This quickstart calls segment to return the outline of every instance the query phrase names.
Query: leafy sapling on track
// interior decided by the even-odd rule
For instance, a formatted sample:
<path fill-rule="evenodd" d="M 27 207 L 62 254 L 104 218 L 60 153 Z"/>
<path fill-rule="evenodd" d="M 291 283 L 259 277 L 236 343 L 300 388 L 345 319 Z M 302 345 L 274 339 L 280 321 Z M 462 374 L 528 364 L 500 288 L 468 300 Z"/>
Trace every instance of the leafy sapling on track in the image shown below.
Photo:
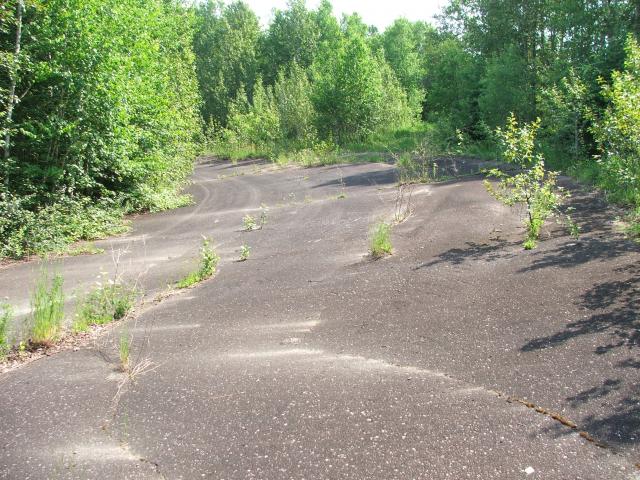
<path fill-rule="evenodd" d="M 250 255 L 251 247 L 245 244 L 243 244 L 240 249 L 240 256 L 238 261 L 241 262 L 247 261 Z"/>
<path fill-rule="evenodd" d="M 562 215 L 559 208 L 563 200 L 569 196 L 562 188 L 557 186 L 558 172 L 546 171 L 544 157 L 535 151 L 535 144 L 536 134 L 540 126 L 540 119 L 528 124 L 520 126 L 512 113 L 509 118 L 505 129 L 497 128 L 496 133 L 503 146 L 503 158 L 518 169 L 516 174 L 508 174 L 497 168 L 489 170 L 487 174 L 498 179 L 497 186 L 485 179 L 484 184 L 488 192 L 502 203 L 510 207 L 523 206 L 525 210 L 523 222 L 526 229 L 526 237 L 523 243 L 524 248 L 528 250 L 535 248 L 545 221 L 551 217 Z M 574 236 L 578 234 L 578 227 L 570 220 L 569 216 L 565 214 L 567 221 Z"/>
<path fill-rule="evenodd" d="M 254 217 L 248 214 L 243 217 L 243 226 L 245 231 L 252 231 L 256 229 L 257 229 L 257 225 L 256 221 Z"/>
<path fill-rule="evenodd" d="M 177 288 L 181 289 L 190 287 L 198 283 L 211 277 L 215 274 L 220 258 L 212 247 L 209 239 L 204 238 L 200 253 L 201 254 L 199 269 L 191 273 L 177 283 Z"/>

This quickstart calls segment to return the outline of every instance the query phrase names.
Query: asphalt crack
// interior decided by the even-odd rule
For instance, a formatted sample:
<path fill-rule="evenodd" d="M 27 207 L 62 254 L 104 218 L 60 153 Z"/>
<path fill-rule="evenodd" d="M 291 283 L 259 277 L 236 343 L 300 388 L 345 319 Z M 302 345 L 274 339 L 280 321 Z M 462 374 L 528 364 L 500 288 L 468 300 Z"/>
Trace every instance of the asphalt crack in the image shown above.
<path fill-rule="evenodd" d="M 597 439 L 588 432 L 584 430 L 580 430 L 578 424 L 560 414 L 523 399 L 500 392 L 496 392 L 499 397 L 504 397 L 508 403 L 515 403 L 520 404 L 540 414 L 548 417 L 568 428 L 578 433 L 580 437 L 600 448 L 606 449 L 610 449 L 610 446 L 604 442 Z M 638 467 L 639 463 L 635 465 Z"/>

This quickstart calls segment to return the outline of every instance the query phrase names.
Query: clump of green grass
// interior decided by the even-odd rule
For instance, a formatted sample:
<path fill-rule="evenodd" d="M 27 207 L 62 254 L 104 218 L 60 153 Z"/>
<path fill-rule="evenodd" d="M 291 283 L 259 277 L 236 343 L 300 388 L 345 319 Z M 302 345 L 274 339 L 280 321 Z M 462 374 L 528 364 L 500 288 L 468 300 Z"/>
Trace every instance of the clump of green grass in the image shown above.
<path fill-rule="evenodd" d="M 248 260 L 248 259 L 250 255 L 251 247 L 246 244 L 243 244 L 240 249 L 240 256 L 239 261 L 242 262 Z"/>
<path fill-rule="evenodd" d="M 263 228 L 267 223 L 268 217 L 268 213 L 269 209 L 267 205 L 263 203 L 261 205 L 260 224 L 260 228 Z"/>
<path fill-rule="evenodd" d="M 380 222 L 375 225 L 371 231 L 370 240 L 370 253 L 372 258 L 377 259 L 392 253 L 392 247 L 390 235 L 391 235 L 391 225 L 384 222 Z"/>
<path fill-rule="evenodd" d="M 36 346 L 42 345 L 48 346 L 57 339 L 62 327 L 62 322 L 64 315 L 64 303 L 63 280 L 62 276 L 57 274 L 51 278 L 47 272 L 43 270 L 36 284 L 32 299 L 32 306 L 30 336 L 32 344 Z"/>
<path fill-rule="evenodd" d="M 4 358 L 10 349 L 10 345 L 8 337 L 8 332 L 13 316 L 13 310 L 11 306 L 5 303 L 0 303 L 0 359 Z"/>
<path fill-rule="evenodd" d="M 127 286 L 113 282 L 104 286 L 99 286 L 85 296 L 79 303 L 77 308 L 76 319 L 73 326 L 74 331 L 78 332 L 87 330 L 89 326 L 106 324 L 124 318 L 134 305 L 135 297 L 135 290 Z"/>
<path fill-rule="evenodd" d="M 130 371 L 130 360 L 131 338 L 128 332 L 123 329 L 120 335 L 119 344 L 119 353 L 120 367 L 121 371 L 126 373 Z"/>
<path fill-rule="evenodd" d="M 177 288 L 181 289 L 190 287 L 200 282 L 209 278 L 214 275 L 220 259 L 211 245 L 209 239 L 204 239 L 200 252 L 201 256 L 199 269 L 191 273 L 177 283 Z"/>

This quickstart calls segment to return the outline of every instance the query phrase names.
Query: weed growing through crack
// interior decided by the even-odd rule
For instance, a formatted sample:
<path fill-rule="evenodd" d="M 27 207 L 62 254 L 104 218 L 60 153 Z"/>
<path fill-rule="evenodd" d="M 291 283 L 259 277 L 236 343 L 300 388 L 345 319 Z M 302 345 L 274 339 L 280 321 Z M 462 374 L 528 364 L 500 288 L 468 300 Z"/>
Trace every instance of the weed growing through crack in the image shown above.
<path fill-rule="evenodd" d="M 261 207 L 260 222 L 260 228 L 263 228 L 267 223 L 268 217 L 268 213 L 269 209 L 267 205 L 263 203 L 262 203 L 260 209 Z"/>
<path fill-rule="evenodd" d="M 397 224 L 401 223 L 407 219 L 413 212 L 412 198 L 415 184 L 411 183 L 398 183 L 397 189 L 396 191 L 394 219 Z"/>
<path fill-rule="evenodd" d="M 392 248 L 390 236 L 391 232 L 391 225 L 384 222 L 379 222 L 372 228 L 370 238 L 370 253 L 372 258 L 377 259 L 392 253 Z"/>
<path fill-rule="evenodd" d="M 256 221 L 254 217 L 248 214 L 243 217 L 243 227 L 245 231 L 251 231 L 256 229 L 257 225 Z"/>
<path fill-rule="evenodd" d="M 72 329 L 77 332 L 82 331 L 86 331 L 91 325 L 103 325 L 124 318 L 132 308 L 134 304 L 136 293 L 134 288 L 112 281 L 108 284 L 103 286 L 99 286 L 85 296 L 79 303 L 77 309 L 76 318 Z"/>
<path fill-rule="evenodd" d="M 120 363 L 119 365 L 122 372 L 129 372 L 130 368 L 130 358 L 131 338 L 127 330 L 123 329 L 120 335 L 119 344 L 119 359 Z"/>
<path fill-rule="evenodd" d="M 8 332 L 13 316 L 13 310 L 11 306 L 5 303 L 1 303 L 0 306 L 0 359 L 4 358 L 10 349 L 10 345 L 8 337 Z"/>
<path fill-rule="evenodd" d="M 211 240 L 204 238 L 200 253 L 201 255 L 199 269 L 191 273 L 177 283 L 177 288 L 181 289 L 190 287 L 200 282 L 209 278 L 214 275 L 220 259 L 210 243 Z"/>
<path fill-rule="evenodd" d="M 347 198 L 346 191 L 346 183 L 345 183 L 343 174 L 341 169 L 339 169 L 339 181 L 341 188 L 341 192 L 337 195 L 336 199 L 345 199 Z"/>
<path fill-rule="evenodd" d="M 246 244 L 243 244 L 240 249 L 240 254 L 239 261 L 242 262 L 248 260 L 248 259 L 250 255 L 251 247 Z"/>
<path fill-rule="evenodd" d="M 56 274 L 51 278 L 46 270 L 43 269 L 36 284 L 32 299 L 32 306 L 30 332 L 31 343 L 34 345 L 43 345 L 48 346 L 57 338 L 60 332 L 64 315 L 64 304 L 63 279 L 61 275 Z"/>

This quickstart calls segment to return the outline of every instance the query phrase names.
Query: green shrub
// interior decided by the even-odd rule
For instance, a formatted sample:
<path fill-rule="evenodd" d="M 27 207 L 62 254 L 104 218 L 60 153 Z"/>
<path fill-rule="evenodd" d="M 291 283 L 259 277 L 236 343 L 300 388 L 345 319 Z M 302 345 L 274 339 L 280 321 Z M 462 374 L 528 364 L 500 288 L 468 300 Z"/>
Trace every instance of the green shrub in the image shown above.
<path fill-rule="evenodd" d="M 518 173 L 511 175 L 497 169 L 489 170 L 488 174 L 499 179 L 497 187 L 487 180 L 483 183 L 490 194 L 507 206 L 523 205 L 526 209 L 524 220 L 527 234 L 523 245 L 526 250 L 535 248 L 542 227 L 548 218 L 559 213 L 558 208 L 563 198 L 567 196 L 556 184 L 558 173 L 546 171 L 543 156 L 535 152 L 535 143 L 536 133 L 540 125 L 540 120 L 519 127 L 515 116 L 511 113 L 505 130 L 498 128 L 497 135 L 502 142 L 504 159 L 517 167 Z M 572 231 L 578 227 L 574 225 Z"/>
<path fill-rule="evenodd" d="M 76 318 L 74 325 L 74 331 L 83 331 L 92 325 L 103 325 L 124 318 L 133 306 L 135 299 L 135 290 L 124 285 L 116 283 L 111 283 L 105 286 L 101 286 L 88 293 L 78 304 Z"/>
<path fill-rule="evenodd" d="M 392 253 L 392 246 L 390 237 L 391 231 L 391 225 L 384 222 L 378 222 L 373 228 L 370 235 L 370 253 L 372 257 L 376 259 Z"/>
<path fill-rule="evenodd" d="M 80 240 L 92 240 L 127 231 L 129 225 L 123 220 L 124 210 L 114 202 L 104 201 L 93 203 L 89 199 L 75 200 L 66 199 L 32 212 L 28 196 L 21 198 L 2 194 L 0 198 L 0 238 L 4 239 L 0 247 L 0 258 L 19 258 L 29 255 L 51 252 L 62 253 L 66 252 L 70 244 Z"/>
<path fill-rule="evenodd" d="M 613 71 L 612 84 L 603 86 L 603 94 L 609 104 L 602 118 L 597 120 L 592 129 L 601 152 L 598 158 L 598 162 L 602 169 L 601 184 L 615 201 L 639 207 L 640 203 L 640 127 L 640 45 L 630 36 L 626 46 L 627 56 L 624 72 Z"/>
<path fill-rule="evenodd" d="M 30 332 L 31 343 L 36 346 L 42 345 L 47 346 L 57 339 L 61 331 L 64 314 L 64 303 L 65 299 L 63 289 L 63 279 L 61 275 L 55 275 L 51 278 L 46 270 L 42 270 L 39 278 L 36 284 L 32 299 L 32 306 Z"/>
<path fill-rule="evenodd" d="M 201 252 L 200 264 L 198 270 L 192 272 L 178 282 L 176 286 L 180 289 L 187 288 L 209 278 L 214 275 L 220 258 L 210 244 L 210 240 L 204 238 L 200 254 Z"/>

